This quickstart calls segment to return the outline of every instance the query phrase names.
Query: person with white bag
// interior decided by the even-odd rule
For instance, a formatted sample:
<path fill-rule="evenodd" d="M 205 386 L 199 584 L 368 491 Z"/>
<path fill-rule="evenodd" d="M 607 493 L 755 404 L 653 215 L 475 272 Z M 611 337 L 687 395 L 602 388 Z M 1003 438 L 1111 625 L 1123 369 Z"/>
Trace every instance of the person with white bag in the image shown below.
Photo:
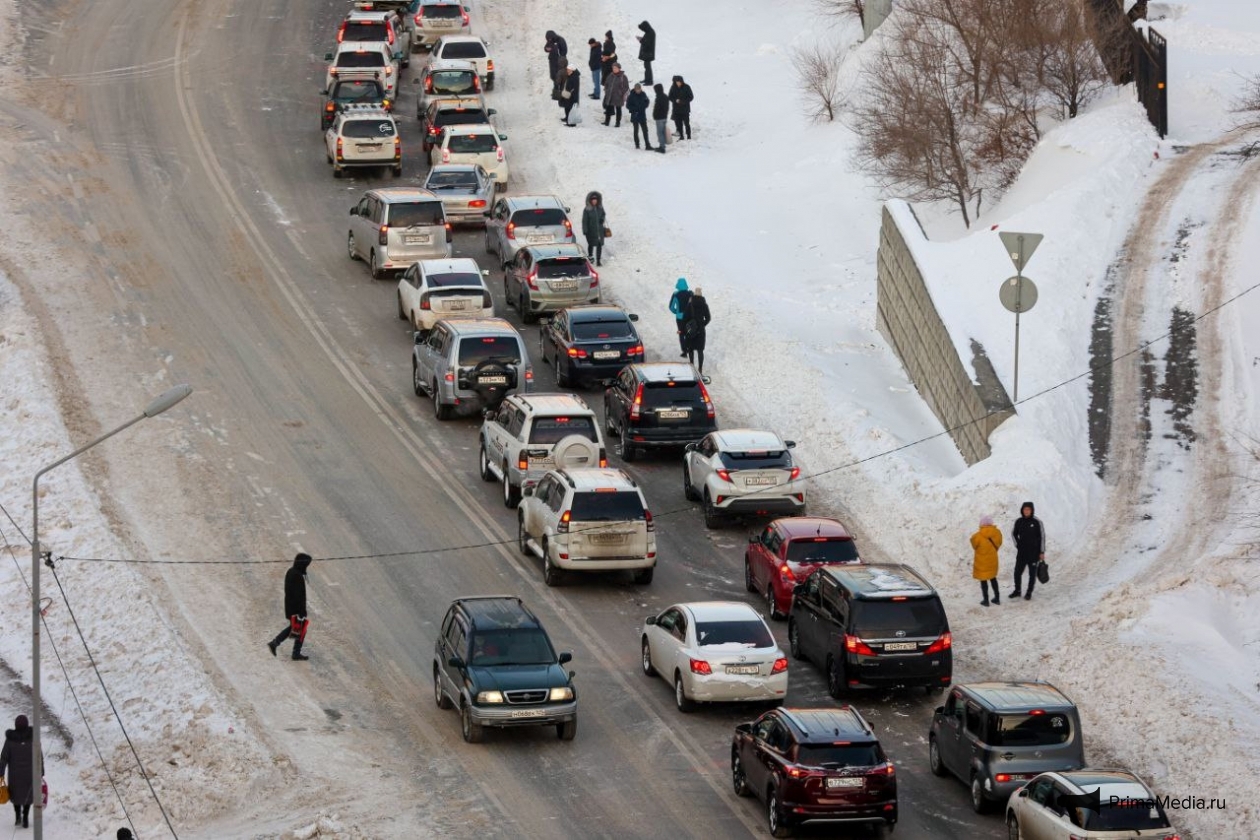
<path fill-rule="evenodd" d="M 568 65 L 560 88 L 561 104 L 564 109 L 564 117 L 562 121 L 566 126 L 573 127 L 581 122 L 581 110 L 574 107 L 578 104 L 580 93 L 580 73 L 574 65 Z"/>

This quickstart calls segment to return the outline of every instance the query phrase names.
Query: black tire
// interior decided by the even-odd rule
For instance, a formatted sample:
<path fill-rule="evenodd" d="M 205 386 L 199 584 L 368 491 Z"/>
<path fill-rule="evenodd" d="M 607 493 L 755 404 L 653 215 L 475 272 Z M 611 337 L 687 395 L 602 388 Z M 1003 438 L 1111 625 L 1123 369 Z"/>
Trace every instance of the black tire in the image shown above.
<path fill-rule="evenodd" d="M 830 654 L 827 659 L 825 668 L 829 695 L 836 699 L 842 699 L 847 695 L 847 690 L 843 665 L 837 662 Z"/>
<path fill-rule="evenodd" d="M 675 673 L 674 688 L 676 705 L 679 711 L 683 713 L 690 713 L 695 710 L 696 706 L 694 701 L 686 697 L 684 684 L 680 673 Z"/>
<path fill-rule="evenodd" d="M 353 233 L 349 232 L 347 240 L 347 251 L 349 258 L 353 261 L 358 261 L 361 259 L 357 253 L 355 246 L 355 239 Z"/>
<path fill-rule="evenodd" d="M 545 538 L 543 538 L 541 545 L 543 556 L 543 573 L 544 583 L 549 587 L 555 587 L 560 585 L 562 580 L 563 571 L 551 563 L 550 557 L 549 546 Z"/>
<path fill-rule="evenodd" d="M 405 321 L 410 319 L 404 308 L 400 292 L 397 296 L 397 314 L 399 319 Z"/>
<path fill-rule="evenodd" d="M 557 387 L 564 388 L 569 388 L 572 384 L 568 376 L 564 371 L 560 355 L 557 351 L 553 359 L 555 379 Z"/>
<path fill-rule="evenodd" d="M 400 177 L 402 174 L 402 166 L 400 165 L 392 168 L 392 173 L 393 177 Z"/>
<path fill-rule="evenodd" d="M 469 704 L 465 703 L 461 705 L 461 733 L 465 742 L 472 743 L 478 743 L 482 742 L 484 735 L 484 728 L 472 720 L 470 708 Z"/>
<path fill-rule="evenodd" d="M 484 247 L 487 254 L 493 254 L 495 253 L 490 234 L 490 229 L 487 227 L 485 231 L 484 242 Z"/>
<path fill-rule="evenodd" d="M 654 566 L 648 568 L 636 571 L 633 575 L 633 582 L 637 585 L 650 585 L 654 577 Z"/>
<path fill-rule="evenodd" d="M 418 367 L 413 358 L 413 390 L 416 395 L 422 397 L 426 394 L 420 378 Z"/>
<path fill-rule="evenodd" d="M 518 547 L 522 554 L 528 557 L 532 557 L 533 555 L 527 544 L 529 537 L 524 525 L 524 516 L 518 516 Z"/>
<path fill-rule="evenodd" d="M 333 175 L 335 179 L 340 179 L 344 177 L 344 170 L 334 167 L 333 171 Z"/>
<path fill-rule="evenodd" d="M 484 440 L 479 449 L 479 473 L 482 480 L 487 483 L 496 481 L 496 477 L 489 467 L 488 456 L 485 449 Z"/>
<path fill-rule="evenodd" d="M 509 291 L 509 283 L 505 274 L 503 285 L 504 285 L 504 295 L 505 305 L 509 308 L 515 308 L 513 299 Z"/>
<path fill-rule="evenodd" d="M 521 488 L 510 483 L 508 466 L 506 462 L 502 466 L 503 474 L 502 484 L 503 488 L 503 499 L 505 507 L 512 509 L 516 508 L 519 504 L 521 499 Z"/>
<path fill-rule="evenodd" d="M 441 688 L 439 673 L 435 665 L 433 674 L 434 682 L 434 694 L 435 704 L 439 709 L 446 710 L 452 708 L 452 703 Z"/>
<path fill-rule="evenodd" d="M 538 315 L 530 310 L 527 297 L 522 291 L 517 303 L 517 307 L 522 319 L 523 323 L 528 324 L 535 324 L 538 320 Z"/>
<path fill-rule="evenodd" d="M 782 812 L 778 791 L 775 787 L 771 786 L 766 795 L 767 825 L 770 835 L 775 838 L 786 838 L 791 836 L 793 830 Z"/>
<path fill-rule="evenodd" d="M 939 752 L 939 747 L 935 737 L 929 736 L 929 767 L 933 775 L 940 777 L 948 776 L 948 772 L 944 765 Z"/>
<path fill-rule="evenodd" d="M 733 792 L 739 797 L 747 797 L 752 795 L 752 791 L 748 785 L 746 774 L 744 770 L 737 749 L 732 749 L 731 762 Z"/>
<path fill-rule="evenodd" d="M 641 641 L 641 664 L 642 670 L 645 676 L 650 677 L 656 676 L 657 672 L 651 662 L 650 647 L 648 640 L 645 635 Z"/>
<path fill-rule="evenodd" d="M 1007 818 L 1007 828 L 1008 840 L 1022 840 L 1018 820 L 1013 814 L 1009 814 Z"/>
<path fill-rule="evenodd" d="M 752 593 L 756 593 L 756 586 L 751 567 L 751 563 L 746 552 L 744 560 L 744 571 L 746 592 Z"/>
<path fill-rule="evenodd" d="M 373 248 L 369 253 L 369 266 L 372 279 L 377 280 L 382 279 L 385 275 L 384 269 L 378 268 L 376 261 L 376 252 Z"/>
<path fill-rule="evenodd" d="M 575 716 L 572 720 L 560 723 L 556 725 L 557 735 L 560 740 L 565 741 L 570 741 L 574 740 L 577 730 L 577 720 Z"/>
<path fill-rule="evenodd" d="M 605 430 L 608 435 L 612 435 L 617 433 L 617 429 L 613 421 L 613 415 L 607 399 L 605 398 L 604 403 L 605 425 Z"/>
<path fill-rule="evenodd" d="M 776 598 L 772 584 L 767 584 L 765 596 L 767 616 L 772 620 L 781 620 L 785 618 L 785 614 L 779 611 L 776 604 Z"/>
<path fill-rule="evenodd" d="M 449 420 L 452 416 L 453 411 L 451 406 L 445 405 L 441 402 L 440 391 L 437 381 L 433 381 L 431 395 L 434 408 L 435 417 L 440 421 L 444 421 Z"/>
<path fill-rule="evenodd" d="M 717 510 L 711 502 L 711 497 L 706 489 L 704 493 L 703 501 L 704 511 L 704 523 L 706 528 L 712 530 L 721 527 L 724 523 L 724 517 Z"/>
<path fill-rule="evenodd" d="M 970 794 L 971 804 L 974 812 L 978 814 L 984 814 L 988 812 L 990 808 L 990 802 L 984 795 L 983 785 L 979 777 L 973 774 L 970 781 Z"/>
<path fill-rule="evenodd" d="M 691 483 L 689 469 L 684 458 L 682 470 L 684 495 L 686 500 L 691 501 L 695 501 L 699 500 L 699 496 L 695 491 Z"/>
<path fill-rule="evenodd" d="M 806 658 L 800 645 L 799 634 L 799 628 L 795 619 L 790 619 L 788 627 L 789 650 L 793 659 L 802 660 Z"/>
<path fill-rule="evenodd" d="M 637 453 L 629 438 L 626 426 L 623 424 L 620 430 L 619 439 L 620 437 L 621 455 L 622 459 L 627 462 L 634 462 L 637 458 Z"/>

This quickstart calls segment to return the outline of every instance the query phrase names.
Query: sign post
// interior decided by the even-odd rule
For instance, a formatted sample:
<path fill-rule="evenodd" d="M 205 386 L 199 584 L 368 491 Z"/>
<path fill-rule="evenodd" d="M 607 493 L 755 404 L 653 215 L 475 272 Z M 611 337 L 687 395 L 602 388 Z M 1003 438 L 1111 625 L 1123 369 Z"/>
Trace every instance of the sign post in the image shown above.
<path fill-rule="evenodd" d="M 1007 309 L 1015 314 L 1014 377 L 1012 403 L 1018 403 L 1020 315 L 1032 309 L 1037 300 L 1037 288 L 1031 279 L 1023 276 L 1021 272 L 1044 237 L 1040 233 L 1000 232 L 999 236 L 1017 272 L 1016 276 L 1009 278 L 1002 283 L 999 292 L 1000 301 Z"/>

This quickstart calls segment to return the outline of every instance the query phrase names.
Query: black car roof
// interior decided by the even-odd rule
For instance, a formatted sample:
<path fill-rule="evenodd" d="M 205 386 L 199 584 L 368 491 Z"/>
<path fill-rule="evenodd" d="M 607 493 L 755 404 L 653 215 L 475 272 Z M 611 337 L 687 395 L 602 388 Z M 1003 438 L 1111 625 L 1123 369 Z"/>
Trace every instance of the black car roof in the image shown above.
<path fill-rule="evenodd" d="M 699 382 L 699 378 L 694 367 L 688 363 L 662 362 L 652 362 L 632 365 L 631 369 L 639 379 L 649 382 L 660 382 L 673 381 L 689 383 Z"/>
<path fill-rule="evenodd" d="M 779 713 L 796 729 L 798 743 L 834 742 L 837 738 L 849 741 L 863 741 L 878 742 L 878 738 L 855 710 L 846 705 L 839 708 L 797 709 L 782 708 Z"/>
<path fill-rule="evenodd" d="M 1050 707 L 1069 707 L 1074 706 L 1073 702 L 1055 686 L 1048 682 L 991 682 L 967 684 L 959 687 L 995 711 L 1009 710 L 1018 711 Z"/>
<path fill-rule="evenodd" d="M 853 593 L 854 597 L 863 600 L 889 600 L 893 599 L 937 597 L 934 588 L 912 568 L 903 564 L 863 564 L 844 566 L 827 566 L 820 569 L 821 573 L 831 576 L 840 586 Z"/>
<path fill-rule="evenodd" d="M 469 618 L 474 628 L 479 630 L 505 628 L 540 627 L 539 621 L 524 605 L 517 596 L 481 596 L 457 599 L 455 603 Z"/>
<path fill-rule="evenodd" d="M 625 310 L 614 306 L 582 306 L 567 309 L 571 322 L 578 323 L 601 322 L 629 322 L 629 315 Z"/>

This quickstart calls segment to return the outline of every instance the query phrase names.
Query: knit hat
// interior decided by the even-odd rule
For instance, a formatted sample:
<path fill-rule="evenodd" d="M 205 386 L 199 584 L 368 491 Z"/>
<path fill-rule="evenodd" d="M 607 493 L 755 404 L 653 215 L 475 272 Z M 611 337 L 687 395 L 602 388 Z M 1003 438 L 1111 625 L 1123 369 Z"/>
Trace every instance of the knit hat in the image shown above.
<path fill-rule="evenodd" d="M 994 520 L 992 516 L 988 515 L 985 515 L 981 517 L 979 522 L 980 526 L 990 526 L 994 525 Z"/>
<path fill-rule="evenodd" d="M 26 728 L 30 725 L 28 719 L 25 715 L 17 715 L 14 725 L 15 729 L 21 729 Z"/>
<path fill-rule="evenodd" d="M 607 30 L 605 34 L 607 38 L 613 38 L 613 33 L 611 30 Z"/>
<path fill-rule="evenodd" d="M 588 41 L 588 45 L 596 45 L 599 43 L 597 39 L 593 37 L 591 37 Z"/>

